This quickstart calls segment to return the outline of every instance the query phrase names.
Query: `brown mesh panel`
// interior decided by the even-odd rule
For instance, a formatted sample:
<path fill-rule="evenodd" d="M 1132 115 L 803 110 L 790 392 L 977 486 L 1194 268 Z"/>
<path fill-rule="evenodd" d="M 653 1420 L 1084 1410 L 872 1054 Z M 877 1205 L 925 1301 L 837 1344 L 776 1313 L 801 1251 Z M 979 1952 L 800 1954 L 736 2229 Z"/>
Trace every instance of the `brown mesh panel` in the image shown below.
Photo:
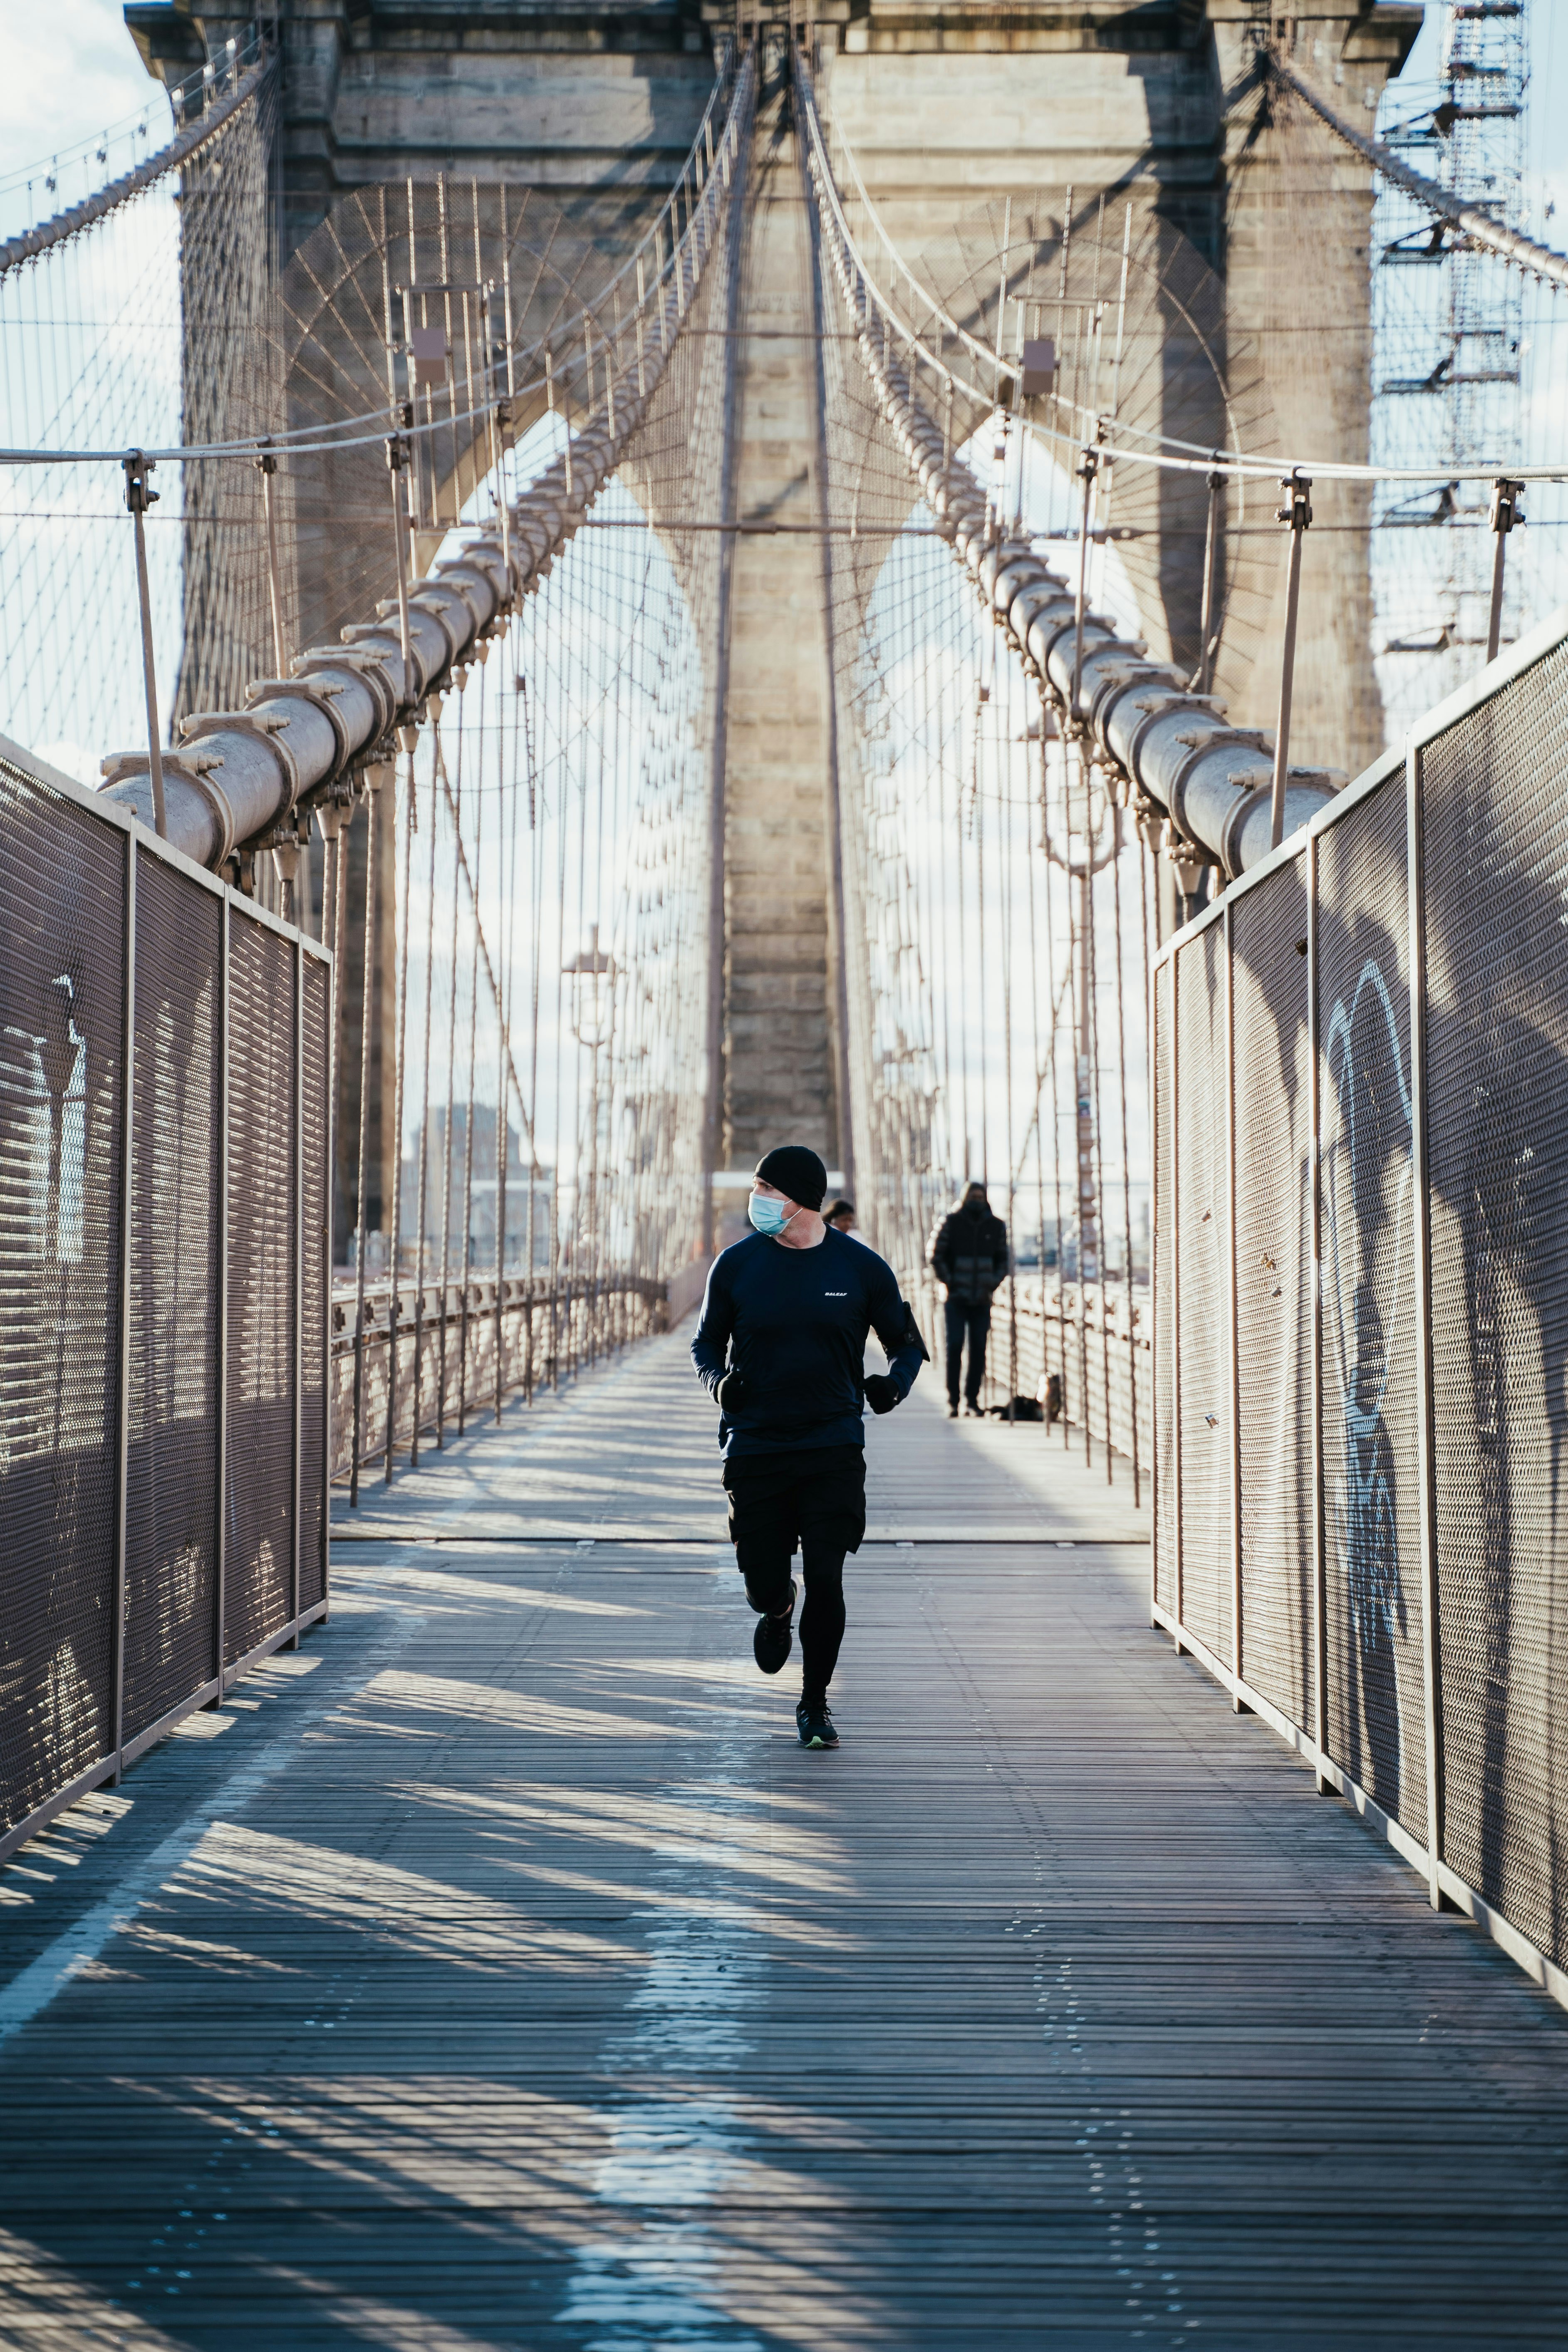
<path fill-rule="evenodd" d="M 220 1139 L 221 908 L 214 895 L 144 851 L 138 852 L 131 1298 L 131 1396 L 127 1500 L 126 1738 L 150 1727 L 216 1671 L 218 1288 Z"/>
<path fill-rule="evenodd" d="M 296 1055 L 293 948 L 265 927 L 237 910 L 231 912 L 229 987 L 227 1477 L 225 1579 L 226 1659 L 234 1662 L 288 1622 L 293 1561 L 293 1401 L 295 1300 L 294 1103 Z"/>
<path fill-rule="evenodd" d="M 1311 1690 L 1313 1447 L 1311 1380 L 1311 1158 L 1306 885 L 1303 859 L 1275 870 L 1237 902 L 1232 919 L 1236 1137 L 1237 1371 L 1240 1393 L 1242 1666 L 1248 1682 L 1299 1724 L 1307 1723 Z"/>
<path fill-rule="evenodd" d="M 1427 955 L 1427 1130 L 1432 1205 L 1432 1344 L 1446 1859 L 1553 1959 L 1564 1958 L 1563 1851 L 1568 1824 L 1568 1633 L 1563 1627 L 1564 1443 L 1568 1429 L 1568 652 L 1561 648 L 1426 749 L 1423 767 L 1423 871 Z"/>
<path fill-rule="evenodd" d="M 0 1827 L 11 1825 L 109 1751 L 112 1743 L 113 1591 L 117 1515 L 120 1380 L 125 835 L 23 772 L 0 761 L 0 1508 L 5 1513 L 0 1572 Z"/>
<path fill-rule="evenodd" d="M 1321 837 L 1319 912 L 1322 1349 L 1329 1753 L 1416 1836 L 1425 1837 L 1425 1750 L 1415 1402 L 1416 1320 L 1413 1257 L 1405 789 L 1401 771 Z"/>
<path fill-rule="evenodd" d="M 1176 1139 L 1181 1377 L 1179 1444 L 1183 1622 L 1227 1664 L 1230 1656 L 1230 1405 L 1225 1331 L 1227 1293 L 1225 1274 L 1226 1191 L 1225 1176 L 1226 1091 L 1223 928 L 1215 921 L 1176 955 L 1175 992 L 1181 1110 Z"/>
<path fill-rule="evenodd" d="M 327 1523 L 326 1467 L 329 1095 L 331 987 L 327 967 L 307 955 L 304 967 L 304 1024 L 301 1043 L 303 1193 L 300 1220 L 303 1268 L 303 1317 L 301 1359 L 300 1542 L 300 1605 L 302 1610 L 316 1606 L 325 1593 Z"/>
<path fill-rule="evenodd" d="M 1155 1045 L 1155 1126 L 1154 1302 L 1155 1404 L 1154 1455 L 1156 1495 L 1154 1517 L 1155 1592 L 1161 1607 L 1175 1609 L 1175 1476 L 1173 1252 L 1174 1215 L 1174 1136 L 1177 1109 L 1173 1082 L 1173 964 L 1169 960 L 1157 971 L 1154 991 Z"/>

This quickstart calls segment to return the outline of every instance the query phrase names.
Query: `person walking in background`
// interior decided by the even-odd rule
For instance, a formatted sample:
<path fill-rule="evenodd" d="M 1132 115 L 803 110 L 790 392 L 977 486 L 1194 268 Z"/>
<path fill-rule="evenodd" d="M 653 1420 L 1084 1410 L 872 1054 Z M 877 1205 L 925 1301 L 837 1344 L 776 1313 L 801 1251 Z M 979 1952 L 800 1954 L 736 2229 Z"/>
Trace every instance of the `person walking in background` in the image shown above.
<path fill-rule="evenodd" d="M 946 1375 L 950 1417 L 957 1417 L 965 1339 L 968 1344 L 967 1376 L 963 1382 L 967 1412 L 979 1415 L 979 1394 L 984 1375 L 993 1294 L 1007 1276 L 1009 1261 L 1007 1231 L 1005 1223 L 992 1213 L 983 1182 L 969 1182 L 960 1203 L 938 1223 L 929 1252 L 929 1263 L 945 1290 Z"/>
<path fill-rule="evenodd" d="M 846 1199 L 840 1198 L 823 1213 L 825 1224 L 835 1230 L 851 1234 L 857 1230 L 858 1221 L 854 1203 Z"/>
<path fill-rule="evenodd" d="M 721 1253 L 711 1265 L 691 1355 L 699 1377 L 719 1403 L 722 1478 L 730 1501 L 730 1530 L 748 1601 L 758 1616 L 752 1652 L 763 1673 L 777 1674 L 789 1655 L 796 1591 L 790 1563 L 799 1544 L 805 1596 L 800 1628 L 804 1680 L 795 1721 L 802 1746 L 826 1749 L 838 1745 L 826 1696 L 845 1629 L 844 1562 L 865 1535 L 864 1406 L 885 1414 L 907 1396 L 927 1351 L 890 1266 L 868 1246 L 828 1225 L 820 1213 L 827 1173 L 815 1151 L 792 1144 L 768 1152 L 758 1164 L 747 1212 L 754 1232 Z M 864 1371 L 865 1343 L 873 1328 L 889 1360 L 886 1374 Z"/>

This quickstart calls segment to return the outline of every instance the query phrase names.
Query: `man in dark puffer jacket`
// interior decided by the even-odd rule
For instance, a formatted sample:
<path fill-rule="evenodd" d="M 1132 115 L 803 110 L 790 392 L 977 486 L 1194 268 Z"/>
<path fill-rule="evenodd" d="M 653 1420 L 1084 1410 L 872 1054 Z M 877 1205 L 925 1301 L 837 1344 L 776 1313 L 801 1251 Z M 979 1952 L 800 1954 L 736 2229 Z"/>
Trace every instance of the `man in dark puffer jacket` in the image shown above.
<path fill-rule="evenodd" d="M 968 1412 L 979 1414 L 979 1394 L 984 1377 L 993 1294 L 1008 1274 L 1009 1255 L 1006 1224 L 991 1212 L 984 1184 L 974 1181 L 966 1187 L 962 1202 L 935 1228 L 928 1260 L 945 1290 L 946 1371 L 950 1417 L 957 1417 L 964 1342 L 967 1334 L 969 1355 L 963 1391 Z"/>

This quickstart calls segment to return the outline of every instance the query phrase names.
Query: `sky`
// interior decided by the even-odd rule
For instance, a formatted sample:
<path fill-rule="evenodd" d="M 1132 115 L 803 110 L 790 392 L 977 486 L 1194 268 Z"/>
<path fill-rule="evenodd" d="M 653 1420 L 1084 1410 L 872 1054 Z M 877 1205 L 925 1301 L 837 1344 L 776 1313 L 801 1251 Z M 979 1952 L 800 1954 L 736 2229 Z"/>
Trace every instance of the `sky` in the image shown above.
<path fill-rule="evenodd" d="M 153 87 L 125 26 L 118 0 L 51 0 L 47 9 L 13 5 L 6 10 L 7 73 L 0 81 L 0 152 L 24 164 L 96 132 L 142 106 Z M 7 163 L 7 178 L 16 166 Z"/>
<path fill-rule="evenodd" d="M 50 0 L 47 6 L 29 7 L 15 0 L 5 11 L 5 72 L 0 81 L 0 224 L 14 231 L 28 177 L 41 178 L 55 154 L 64 160 L 92 145 L 106 128 L 121 127 L 150 106 L 148 152 L 168 137 L 170 119 L 168 105 L 142 66 L 116 0 Z M 79 173 L 57 191 L 59 204 L 77 201 L 86 190 Z M 41 191 L 33 215 L 45 212 Z"/>

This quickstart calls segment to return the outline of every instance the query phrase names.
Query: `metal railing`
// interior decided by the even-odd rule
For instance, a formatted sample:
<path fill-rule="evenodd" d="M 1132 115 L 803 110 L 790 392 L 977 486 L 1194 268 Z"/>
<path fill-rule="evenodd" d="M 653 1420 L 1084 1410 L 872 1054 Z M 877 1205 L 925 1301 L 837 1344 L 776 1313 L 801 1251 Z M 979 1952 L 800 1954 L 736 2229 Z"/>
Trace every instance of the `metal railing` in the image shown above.
<path fill-rule="evenodd" d="M 391 1381 L 395 1288 L 390 1280 L 366 1285 L 363 1339 L 363 1375 L 359 1421 L 358 1467 L 376 1465 L 389 1476 L 402 1454 L 407 1466 L 416 1465 L 419 1454 L 486 1420 L 497 1421 L 509 1396 L 531 1404 L 536 1393 L 559 1388 L 592 1363 L 614 1355 L 634 1340 L 668 1328 L 670 1283 L 623 1274 L 556 1280 L 546 1275 L 420 1286 L 405 1278 L 395 1286 L 396 1381 Z M 350 1284 L 336 1291 L 331 1310 L 332 1478 L 351 1478 L 355 1464 L 356 1289 Z"/>
<path fill-rule="evenodd" d="M 153 1740 L 326 1611 L 330 959 L 106 803 L 0 740 L 0 1857 L 79 1794 L 119 1774 Z"/>
<path fill-rule="evenodd" d="M 1003 1414 L 1011 1398 L 1041 1406 L 1048 1422 L 1058 1424 L 1058 1444 L 1068 1431 L 1102 1461 L 1106 1444 L 1133 1466 L 1138 1499 L 1146 1503 L 1153 1425 L 1153 1372 L 1149 1288 L 1137 1284 L 1130 1307 L 1125 1284 L 1042 1283 L 1037 1273 L 1024 1272 L 1000 1286 L 994 1298 L 981 1405 L 984 1412 Z M 945 1339 L 942 1300 L 929 1269 L 904 1280 L 905 1294 L 915 1302 L 931 1360 L 928 1379 L 938 1387 L 944 1379 Z"/>
<path fill-rule="evenodd" d="M 1559 1999 L 1568 2001 L 1568 1616 L 1561 1605 L 1568 1436 L 1568 613 L 1561 613 L 1489 668 L 1160 952 L 1154 979 L 1156 1479 L 1152 1617 L 1372 1820 L 1426 1879 L 1432 1900 L 1467 1910 Z"/>

